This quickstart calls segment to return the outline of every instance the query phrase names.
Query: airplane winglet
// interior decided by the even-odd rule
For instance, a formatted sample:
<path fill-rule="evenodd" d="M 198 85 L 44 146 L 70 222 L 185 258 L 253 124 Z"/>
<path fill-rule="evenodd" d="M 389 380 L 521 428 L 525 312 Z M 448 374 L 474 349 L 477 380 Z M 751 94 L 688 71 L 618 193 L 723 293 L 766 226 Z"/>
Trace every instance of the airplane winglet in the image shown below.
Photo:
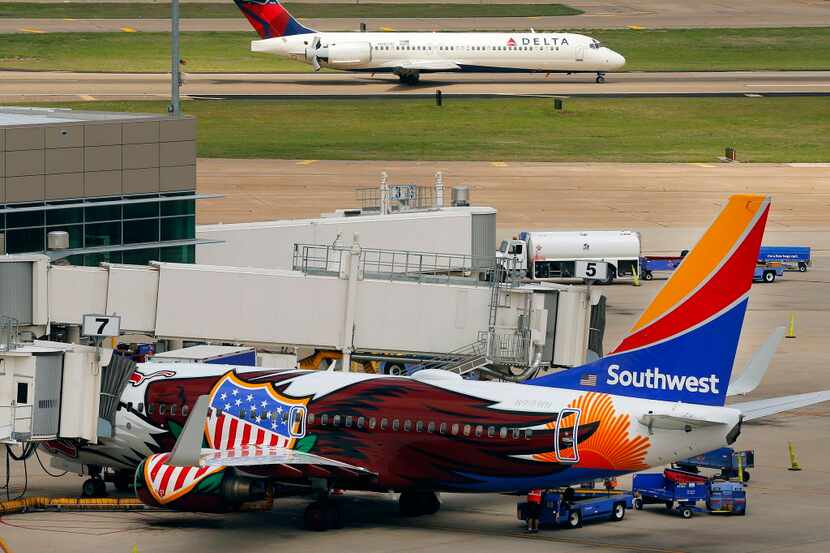
<path fill-rule="evenodd" d="M 198 466 L 202 448 L 205 424 L 209 408 L 209 395 L 201 395 L 197 400 L 172 450 L 167 465 L 185 467 Z"/>
<path fill-rule="evenodd" d="M 761 347 L 756 350 L 747 364 L 740 376 L 730 383 L 727 392 L 727 396 L 742 395 L 746 394 L 754 390 L 760 383 L 767 371 L 771 362 L 773 356 L 784 336 L 786 329 L 782 326 L 775 329 Z"/>

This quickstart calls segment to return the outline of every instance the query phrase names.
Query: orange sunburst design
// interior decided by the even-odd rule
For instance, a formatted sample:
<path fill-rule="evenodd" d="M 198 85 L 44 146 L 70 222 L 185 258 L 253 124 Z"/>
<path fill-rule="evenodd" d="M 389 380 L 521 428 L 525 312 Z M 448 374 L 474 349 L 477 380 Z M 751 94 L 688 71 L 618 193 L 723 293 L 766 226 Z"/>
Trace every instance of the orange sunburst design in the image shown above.
<path fill-rule="evenodd" d="M 590 392 L 580 396 L 569 404 L 568 407 L 581 409 L 580 426 L 594 423 L 598 424 L 596 431 L 590 436 L 577 444 L 580 459 L 579 466 L 589 468 L 634 471 L 646 468 L 645 456 L 650 445 L 649 438 L 642 436 L 629 437 L 630 417 L 626 414 L 616 414 L 611 397 L 606 394 Z M 547 462 L 558 462 L 553 451 L 534 455 L 535 460 Z M 570 449 L 560 450 L 561 457 L 570 457 L 573 453 Z M 556 425 L 555 420 L 545 426 L 553 430 Z M 571 422 L 565 417 L 565 424 Z"/>

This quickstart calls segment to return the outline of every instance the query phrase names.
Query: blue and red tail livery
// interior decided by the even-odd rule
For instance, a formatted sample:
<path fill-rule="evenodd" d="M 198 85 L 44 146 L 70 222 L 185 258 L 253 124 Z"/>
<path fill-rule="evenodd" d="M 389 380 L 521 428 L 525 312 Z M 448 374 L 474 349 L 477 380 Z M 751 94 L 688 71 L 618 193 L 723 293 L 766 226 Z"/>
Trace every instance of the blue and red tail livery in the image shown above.
<path fill-rule="evenodd" d="M 580 368 L 536 379 L 531 384 L 598 391 L 634 397 L 712 405 L 724 405 L 758 254 L 769 210 L 770 198 L 752 195 L 735 195 L 647 308 L 621 343 L 610 355 Z"/>
<path fill-rule="evenodd" d="M 262 39 L 311 33 L 316 32 L 300 24 L 281 4 L 278 0 L 233 0 L 252 25 Z"/>

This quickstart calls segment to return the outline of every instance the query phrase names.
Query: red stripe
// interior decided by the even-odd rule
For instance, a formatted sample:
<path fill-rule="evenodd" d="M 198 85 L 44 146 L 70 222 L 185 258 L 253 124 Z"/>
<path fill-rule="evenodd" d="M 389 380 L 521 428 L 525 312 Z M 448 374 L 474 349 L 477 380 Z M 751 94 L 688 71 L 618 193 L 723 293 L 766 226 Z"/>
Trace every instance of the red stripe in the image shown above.
<path fill-rule="evenodd" d="M 768 206 L 753 228 L 730 258 L 706 284 L 692 296 L 661 319 L 626 338 L 613 353 L 619 353 L 651 344 L 681 333 L 709 318 L 727 307 L 748 291 L 752 283 L 754 270 L 769 209 Z"/>
<path fill-rule="evenodd" d="M 277 445 L 278 437 L 278 435 L 272 432 L 269 445 L 273 446 Z"/>
<path fill-rule="evenodd" d="M 179 474 L 174 485 L 174 490 L 180 489 L 184 484 L 185 479 L 190 473 L 194 468 L 188 467 L 183 469 Z"/>
<path fill-rule="evenodd" d="M 158 473 L 162 466 L 164 466 L 165 458 L 168 454 L 163 454 L 158 460 L 151 470 L 150 473 L 150 480 L 153 481 Z"/>
<path fill-rule="evenodd" d="M 232 417 L 230 420 L 228 435 L 227 444 L 227 448 L 231 448 L 235 446 L 234 445 L 237 430 L 237 426 L 238 422 L 237 419 Z"/>
<path fill-rule="evenodd" d="M 243 425 L 242 441 L 241 442 L 242 445 L 246 445 L 250 443 L 251 430 L 252 426 L 250 423 L 245 422 Z"/>
<path fill-rule="evenodd" d="M 175 467 L 169 465 L 165 465 L 165 472 L 163 473 L 161 481 L 157 489 L 160 492 L 164 492 L 166 489 Z"/>
<path fill-rule="evenodd" d="M 225 415 L 223 414 L 216 418 L 214 442 L 213 440 L 213 447 L 218 448 L 222 447 L 221 437 L 222 439 L 222 430 L 224 423 L 224 419 Z"/>

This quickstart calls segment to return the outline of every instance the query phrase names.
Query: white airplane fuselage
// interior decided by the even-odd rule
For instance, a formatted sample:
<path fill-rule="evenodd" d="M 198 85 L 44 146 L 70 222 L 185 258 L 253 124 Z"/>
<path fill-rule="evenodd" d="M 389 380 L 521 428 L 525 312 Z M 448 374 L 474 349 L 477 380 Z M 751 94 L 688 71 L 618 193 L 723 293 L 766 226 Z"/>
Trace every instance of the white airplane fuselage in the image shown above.
<path fill-rule="evenodd" d="M 603 73 L 618 70 L 624 66 L 625 58 L 594 39 L 581 34 L 540 32 L 524 33 L 438 33 L 316 32 L 251 41 L 251 51 L 269 53 L 313 64 L 315 56 L 320 66 L 350 71 L 370 72 L 421 73 L 452 71 L 471 72 L 578 72 Z"/>

